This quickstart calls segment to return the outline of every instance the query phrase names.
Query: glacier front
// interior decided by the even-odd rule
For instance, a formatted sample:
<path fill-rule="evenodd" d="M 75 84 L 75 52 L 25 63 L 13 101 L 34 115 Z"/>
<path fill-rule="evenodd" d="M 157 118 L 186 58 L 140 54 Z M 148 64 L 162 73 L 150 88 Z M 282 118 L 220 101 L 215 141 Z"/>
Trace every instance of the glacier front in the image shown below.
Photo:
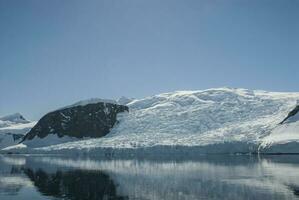
<path fill-rule="evenodd" d="M 14 152 L 63 153 L 114 154 L 149 154 L 153 153 L 166 154 L 189 153 L 187 154 L 232 153 L 299 153 L 299 123 L 297 114 L 287 122 L 281 123 L 298 104 L 299 93 L 273 92 L 231 88 L 215 88 L 206 90 L 192 91 L 179 91 L 151 96 L 146 98 L 128 101 L 125 105 L 129 107 L 129 112 L 119 113 L 117 117 L 119 121 L 106 136 L 99 138 L 85 139 L 54 145 L 47 145 L 36 148 L 25 143 L 17 146 L 12 146 L 2 151 Z M 274 146 L 284 144 L 284 148 L 274 148 Z M 288 151 L 288 144 L 293 145 Z"/>

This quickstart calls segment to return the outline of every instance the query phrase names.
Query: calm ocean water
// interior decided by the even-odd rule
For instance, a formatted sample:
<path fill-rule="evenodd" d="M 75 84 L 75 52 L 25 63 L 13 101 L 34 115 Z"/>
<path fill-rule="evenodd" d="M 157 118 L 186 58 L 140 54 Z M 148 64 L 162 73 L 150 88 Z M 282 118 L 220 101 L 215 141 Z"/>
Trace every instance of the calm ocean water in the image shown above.
<path fill-rule="evenodd" d="M 8 156 L 0 155 L 0 200 L 14 199 L 19 200 L 27 199 L 31 200 L 40 199 L 70 199 L 74 200 L 95 199 L 108 199 L 161 200 L 224 199 L 234 200 L 249 199 L 261 200 L 272 199 L 299 199 L 299 156 L 295 155 L 257 156 L 200 156 L 195 159 L 174 159 L 170 158 L 140 159 L 104 159 L 41 155 L 37 156 L 26 156 L 14 155 Z"/>

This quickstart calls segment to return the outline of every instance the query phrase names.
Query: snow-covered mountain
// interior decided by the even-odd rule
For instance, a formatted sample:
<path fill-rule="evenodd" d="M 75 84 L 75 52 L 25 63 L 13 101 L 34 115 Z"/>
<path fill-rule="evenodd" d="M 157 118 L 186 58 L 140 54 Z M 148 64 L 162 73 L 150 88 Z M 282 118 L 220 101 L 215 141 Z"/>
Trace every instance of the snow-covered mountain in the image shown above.
<path fill-rule="evenodd" d="M 19 113 L 15 113 L 15 114 L 8 115 L 6 116 L 0 117 L 0 128 L 5 127 L 6 127 L 17 124 L 23 124 L 31 122 L 27 120 Z"/>
<path fill-rule="evenodd" d="M 299 129 L 298 114 L 293 115 L 283 123 L 280 123 L 298 106 L 299 93 L 269 92 L 265 91 L 229 88 L 217 88 L 208 90 L 192 91 L 178 91 L 156 95 L 142 99 L 136 99 L 125 102 L 129 108 L 129 112 L 119 113 L 118 118 L 119 123 L 112 128 L 109 134 L 103 137 L 94 139 L 87 139 L 55 145 L 46 146 L 37 148 L 30 148 L 30 144 L 25 150 L 32 152 L 36 151 L 53 152 L 72 152 L 79 150 L 82 152 L 87 151 L 91 153 L 111 152 L 115 153 L 128 151 L 141 152 L 173 152 L 220 153 L 255 152 L 259 151 L 264 152 L 279 153 L 285 146 L 279 149 L 273 150 L 275 145 L 288 144 L 290 141 L 294 147 L 290 153 L 299 152 Z M 11 147 L 5 150 L 12 151 L 15 147 Z M 26 145 L 22 144 L 16 147 L 26 147 Z M 287 148 L 284 152 L 288 152 Z"/>
<path fill-rule="evenodd" d="M 20 113 L 16 113 L 14 114 L 1 117 L 0 118 L 0 148 L 8 147 L 9 146 L 14 145 L 21 141 L 22 137 L 34 126 L 36 122 L 29 122 L 31 121 L 25 119 Z"/>
<path fill-rule="evenodd" d="M 49 113 L 42 117 L 34 127 L 25 136 L 22 141 L 23 143 L 32 147 L 43 147 L 41 146 L 63 143 L 67 141 L 72 141 L 85 138 L 95 138 L 102 137 L 108 134 L 113 127 L 117 121 L 117 114 L 123 112 L 128 111 L 128 106 L 120 105 L 110 102 L 114 101 L 109 101 L 100 102 L 94 99 L 90 101 L 83 101 L 61 109 L 53 111 Z"/>

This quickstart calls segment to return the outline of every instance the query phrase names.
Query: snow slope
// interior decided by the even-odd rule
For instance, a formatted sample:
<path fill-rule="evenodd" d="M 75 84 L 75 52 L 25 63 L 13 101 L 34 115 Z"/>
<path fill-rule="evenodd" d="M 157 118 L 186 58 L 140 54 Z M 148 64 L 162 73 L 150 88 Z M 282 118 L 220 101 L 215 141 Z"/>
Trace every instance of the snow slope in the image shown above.
<path fill-rule="evenodd" d="M 0 118 L 0 128 L 3 127 L 7 127 L 12 125 L 21 124 L 29 123 L 31 121 L 26 120 L 20 113 L 16 113 L 14 114 L 9 115 L 1 117 Z"/>
<path fill-rule="evenodd" d="M 297 141 L 297 137 L 293 137 L 299 129 L 297 125 L 293 127 L 294 131 L 281 136 L 281 132 L 289 131 L 289 125 L 278 125 L 295 106 L 299 97 L 299 93 L 284 93 L 242 89 L 226 88 L 216 88 L 207 90 L 193 91 L 179 91 L 161 94 L 142 99 L 129 101 L 130 112 L 118 115 L 119 124 L 113 128 L 109 134 L 102 138 L 92 139 L 86 139 L 73 142 L 36 148 L 35 151 L 64 151 L 85 150 L 89 152 L 96 152 L 102 149 L 111 149 L 120 151 L 125 150 L 140 149 L 159 150 L 175 146 L 179 148 L 183 147 L 189 149 L 194 147 L 201 152 L 208 153 L 211 151 L 215 153 L 241 152 L 256 151 L 259 144 L 269 144 L 277 138 L 278 141 L 293 139 Z M 279 137 L 273 137 L 279 128 Z"/>
<path fill-rule="evenodd" d="M 56 110 L 62 110 L 62 109 L 74 107 L 79 106 L 84 106 L 90 104 L 94 104 L 102 102 L 105 103 L 110 103 L 114 104 L 125 105 L 133 101 L 133 99 L 125 97 L 120 97 L 120 98 L 116 100 L 110 99 L 93 98 L 80 101 L 77 102 L 68 106 L 63 107 Z"/>
<path fill-rule="evenodd" d="M 35 122 L 31 122 L 25 119 L 21 114 L 18 113 L 6 116 L 0 118 L 0 149 L 13 145 L 14 145 L 21 141 L 21 137 L 22 137 L 37 123 Z"/>
<path fill-rule="evenodd" d="M 262 142 L 259 148 L 262 152 L 271 153 L 299 153 L 299 112 L 292 116 L 285 121 L 281 124 L 276 127 L 269 135 L 262 139 Z"/>
<path fill-rule="evenodd" d="M 299 120 L 299 112 L 298 112 L 293 116 L 292 116 L 285 121 L 285 123 L 287 123 L 298 122 Z M 299 106 L 299 103 L 298 104 Z"/>
<path fill-rule="evenodd" d="M 73 107 L 80 106 L 84 106 L 90 104 L 95 104 L 101 102 L 107 103 L 111 103 L 116 104 L 117 102 L 117 101 L 109 99 L 93 98 L 90 99 L 79 101 L 75 103 L 68 106 L 63 107 L 56 110 L 60 110 Z"/>

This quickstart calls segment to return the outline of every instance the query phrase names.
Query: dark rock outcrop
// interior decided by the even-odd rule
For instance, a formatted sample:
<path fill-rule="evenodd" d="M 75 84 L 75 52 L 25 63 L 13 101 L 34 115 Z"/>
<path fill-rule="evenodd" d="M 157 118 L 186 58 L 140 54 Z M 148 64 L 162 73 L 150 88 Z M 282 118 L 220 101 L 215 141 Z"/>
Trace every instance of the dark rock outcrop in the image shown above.
<path fill-rule="evenodd" d="M 291 117 L 295 115 L 299 112 L 299 105 L 297 105 L 288 115 L 280 124 L 282 124 Z"/>
<path fill-rule="evenodd" d="M 36 137 L 43 138 L 50 134 L 57 134 L 58 137 L 69 136 L 79 138 L 87 137 L 91 137 L 95 138 L 104 136 L 109 133 L 111 128 L 114 126 L 117 121 L 117 114 L 129 110 L 127 106 L 120 105 L 109 103 L 100 102 L 96 103 L 71 107 L 66 108 L 51 112 L 42 117 L 38 122 L 24 138 L 22 142 L 25 140 L 30 140 Z"/>

